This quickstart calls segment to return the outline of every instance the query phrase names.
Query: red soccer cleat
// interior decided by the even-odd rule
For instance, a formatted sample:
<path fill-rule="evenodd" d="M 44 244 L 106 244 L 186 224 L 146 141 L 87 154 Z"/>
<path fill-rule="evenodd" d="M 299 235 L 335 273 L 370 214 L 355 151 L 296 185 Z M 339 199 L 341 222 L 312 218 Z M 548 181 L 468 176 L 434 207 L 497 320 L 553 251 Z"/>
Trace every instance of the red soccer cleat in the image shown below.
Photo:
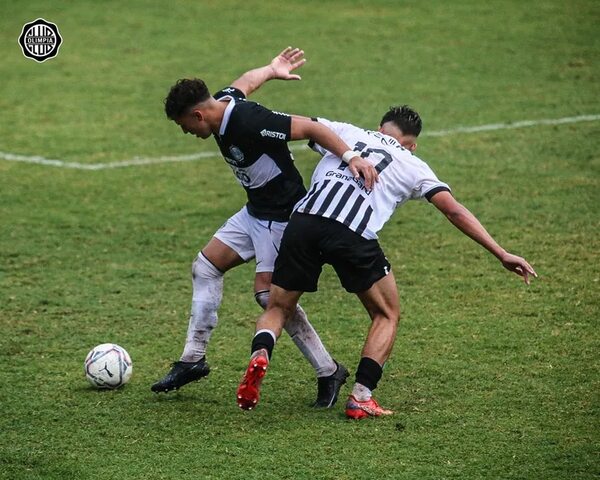
<path fill-rule="evenodd" d="M 372 398 L 367 401 L 359 401 L 351 394 L 347 400 L 345 412 L 347 418 L 356 419 L 361 419 L 369 417 L 373 417 L 393 414 L 393 411 L 384 409 L 378 405 L 378 403 Z"/>
<path fill-rule="evenodd" d="M 260 352 L 251 359 L 244 375 L 237 390 L 237 403 L 240 408 L 246 410 L 251 410 L 256 406 L 259 400 L 261 382 L 266 373 L 269 362 L 266 351 L 258 351 Z"/>

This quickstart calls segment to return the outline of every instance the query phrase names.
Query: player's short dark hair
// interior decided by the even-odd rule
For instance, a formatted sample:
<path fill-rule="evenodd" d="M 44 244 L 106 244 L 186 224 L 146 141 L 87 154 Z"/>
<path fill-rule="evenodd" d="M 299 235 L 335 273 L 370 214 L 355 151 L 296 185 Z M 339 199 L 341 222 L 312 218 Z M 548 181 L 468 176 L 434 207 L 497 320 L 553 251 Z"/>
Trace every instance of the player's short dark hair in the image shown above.
<path fill-rule="evenodd" d="M 195 79 L 180 79 L 171 88 L 165 100 L 165 113 L 169 119 L 174 120 L 181 117 L 190 108 L 201 102 L 207 100 L 210 96 L 209 90 L 203 80 L 194 78 Z"/>
<path fill-rule="evenodd" d="M 392 106 L 383 117 L 380 123 L 380 126 L 388 122 L 392 122 L 406 135 L 411 134 L 417 136 L 419 135 L 422 129 L 422 121 L 418 113 L 412 109 L 407 105 L 400 106 Z"/>

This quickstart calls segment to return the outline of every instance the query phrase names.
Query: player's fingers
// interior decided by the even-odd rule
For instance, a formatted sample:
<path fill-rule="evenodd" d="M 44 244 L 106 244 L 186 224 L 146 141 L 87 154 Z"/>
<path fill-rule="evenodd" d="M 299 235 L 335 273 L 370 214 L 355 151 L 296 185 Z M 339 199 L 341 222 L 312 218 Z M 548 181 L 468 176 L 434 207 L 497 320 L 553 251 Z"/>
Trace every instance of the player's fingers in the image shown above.
<path fill-rule="evenodd" d="M 355 179 L 358 179 L 360 176 L 358 169 L 352 164 L 349 164 L 349 169 L 352 175 Z"/>
<path fill-rule="evenodd" d="M 376 169 L 371 165 L 370 164 L 367 168 L 370 180 L 370 187 L 368 188 L 373 188 L 374 184 L 379 181 L 378 180 L 378 174 Z"/>
<path fill-rule="evenodd" d="M 368 189 L 370 189 L 370 178 L 368 170 L 365 170 L 367 169 L 361 167 L 359 170 L 359 173 L 362 178 L 363 178 L 365 186 Z"/>
<path fill-rule="evenodd" d="M 533 268 L 529 263 L 525 261 L 524 263 L 525 263 L 526 268 L 527 272 L 531 274 L 532 275 L 537 278 L 537 274 Z"/>
<path fill-rule="evenodd" d="M 375 179 L 374 174 L 374 170 L 371 168 L 367 167 L 364 171 L 365 183 L 367 188 L 370 190 L 373 188 L 374 181 Z"/>
<path fill-rule="evenodd" d="M 287 52 L 292 48 L 288 46 L 276 56 L 273 60 L 280 59 L 286 59 Z"/>
<path fill-rule="evenodd" d="M 294 70 L 298 68 L 306 63 L 306 59 L 303 59 L 297 62 L 292 64 L 290 70 Z"/>
<path fill-rule="evenodd" d="M 292 58 L 298 54 L 300 50 L 301 49 L 295 48 L 294 48 L 286 52 L 285 56 L 288 61 L 292 61 Z"/>
<path fill-rule="evenodd" d="M 301 77 L 298 75 L 297 75 L 293 74 L 295 75 L 290 75 L 285 79 L 290 80 L 301 80 Z"/>
<path fill-rule="evenodd" d="M 520 265 L 510 264 L 509 263 L 508 269 L 512 271 L 520 276 L 523 276 L 523 270 Z"/>
<path fill-rule="evenodd" d="M 516 265 L 511 269 L 518 275 L 523 277 L 524 282 L 528 285 L 530 284 L 529 275 L 529 274 L 526 268 L 525 268 L 521 265 Z"/>
<path fill-rule="evenodd" d="M 304 51 L 302 50 L 300 50 L 296 49 L 298 50 L 294 52 L 296 53 L 291 54 L 289 58 L 289 61 L 293 63 L 299 61 L 304 55 Z"/>

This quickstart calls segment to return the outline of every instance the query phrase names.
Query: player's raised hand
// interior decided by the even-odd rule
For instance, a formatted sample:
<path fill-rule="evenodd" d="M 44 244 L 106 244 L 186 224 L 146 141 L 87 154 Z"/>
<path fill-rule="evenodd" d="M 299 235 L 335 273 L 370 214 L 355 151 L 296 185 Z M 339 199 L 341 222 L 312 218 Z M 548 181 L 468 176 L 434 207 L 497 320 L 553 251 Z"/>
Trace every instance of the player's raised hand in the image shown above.
<path fill-rule="evenodd" d="M 270 66 L 273 72 L 273 79 L 292 80 L 301 80 L 300 76 L 296 74 L 291 74 L 291 72 L 302 66 L 307 61 L 304 57 L 304 51 L 297 48 L 287 47 L 271 61 Z"/>
<path fill-rule="evenodd" d="M 359 156 L 354 156 L 350 161 L 348 165 L 350 171 L 354 177 L 357 181 L 361 176 L 364 179 L 366 188 L 371 190 L 376 182 L 378 182 L 378 174 L 374 166 L 367 160 Z"/>
<path fill-rule="evenodd" d="M 528 262 L 523 258 L 516 255 L 511 254 L 507 252 L 502 258 L 501 261 L 503 265 L 506 269 L 515 273 L 518 275 L 522 276 L 526 284 L 529 285 L 530 283 L 529 274 L 537 278 L 537 274 Z"/>

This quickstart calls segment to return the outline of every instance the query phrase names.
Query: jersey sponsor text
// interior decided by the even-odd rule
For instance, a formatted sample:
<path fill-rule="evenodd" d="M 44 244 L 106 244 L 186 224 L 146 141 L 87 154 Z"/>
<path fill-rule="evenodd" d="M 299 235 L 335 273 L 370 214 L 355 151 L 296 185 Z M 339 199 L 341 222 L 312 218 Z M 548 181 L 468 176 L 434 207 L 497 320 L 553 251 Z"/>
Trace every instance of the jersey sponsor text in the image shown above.
<path fill-rule="evenodd" d="M 269 137 L 279 139 L 284 141 L 286 137 L 284 133 L 272 131 L 264 129 L 259 133 L 264 137 Z"/>

